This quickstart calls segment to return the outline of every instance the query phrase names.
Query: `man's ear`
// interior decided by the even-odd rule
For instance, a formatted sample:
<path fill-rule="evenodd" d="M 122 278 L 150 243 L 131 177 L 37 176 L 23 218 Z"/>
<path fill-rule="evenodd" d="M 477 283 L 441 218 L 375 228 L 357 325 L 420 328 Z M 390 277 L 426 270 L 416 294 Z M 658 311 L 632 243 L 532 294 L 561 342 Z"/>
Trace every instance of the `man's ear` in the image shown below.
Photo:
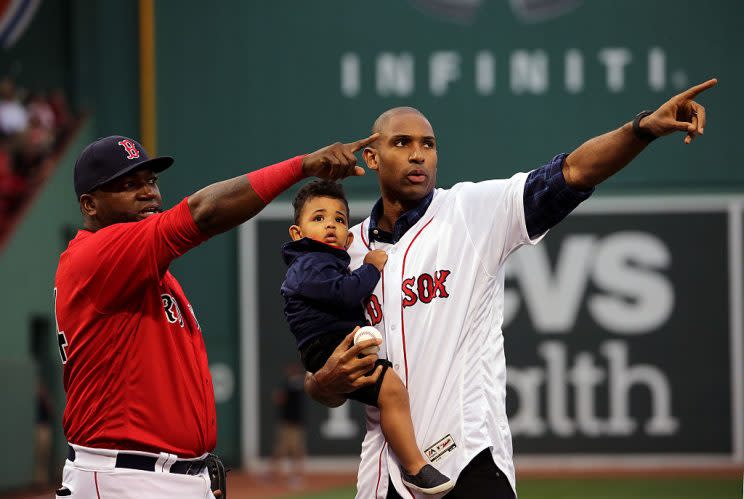
<path fill-rule="evenodd" d="M 379 169 L 379 165 L 377 159 L 377 150 L 371 147 L 366 147 L 363 151 L 362 156 L 368 167 L 371 170 L 377 171 Z"/>
<path fill-rule="evenodd" d="M 351 245 L 354 239 L 354 237 L 353 233 L 349 232 L 348 231 L 345 245 L 345 249 L 348 249 Z"/>
<path fill-rule="evenodd" d="M 81 212 L 85 215 L 89 217 L 95 217 L 97 211 L 96 206 L 96 201 L 94 197 L 90 194 L 83 194 L 79 199 Z"/>
<path fill-rule="evenodd" d="M 289 231 L 290 236 L 293 241 L 297 241 L 303 237 L 301 229 L 298 225 L 294 225 L 290 226 Z"/>

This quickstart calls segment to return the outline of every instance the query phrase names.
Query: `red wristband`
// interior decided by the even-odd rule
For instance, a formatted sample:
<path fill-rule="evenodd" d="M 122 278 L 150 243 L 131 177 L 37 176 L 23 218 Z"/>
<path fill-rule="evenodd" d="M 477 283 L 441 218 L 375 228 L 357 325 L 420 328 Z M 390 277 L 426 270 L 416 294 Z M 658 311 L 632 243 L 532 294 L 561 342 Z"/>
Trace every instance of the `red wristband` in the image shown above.
<path fill-rule="evenodd" d="M 302 169 L 302 161 L 305 156 L 298 156 L 276 164 L 265 167 L 247 174 L 248 179 L 253 189 L 260 198 L 267 204 L 286 189 L 294 184 L 304 177 Z"/>

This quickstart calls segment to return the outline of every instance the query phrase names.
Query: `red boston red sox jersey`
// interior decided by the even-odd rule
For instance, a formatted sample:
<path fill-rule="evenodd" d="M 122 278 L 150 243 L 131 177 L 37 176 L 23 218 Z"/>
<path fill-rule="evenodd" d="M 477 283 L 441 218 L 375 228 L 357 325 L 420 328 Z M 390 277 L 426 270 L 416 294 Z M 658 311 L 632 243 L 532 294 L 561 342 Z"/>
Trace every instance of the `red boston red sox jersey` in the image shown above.
<path fill-rule="evenodd" d="M 80 230 L 61 256 L 55 280 L 55 300 L 57 327 L 67 400 L 63 423 L 65 434 L 69 442 L 87 447 L 173 453 L 183 457 L 195 457 L 212 450 L 216 444 L 216 414 L 213 390 L 202 333 L 191 306 L 178 282 L 168 270 L 171 261 L 208 238 L 198 230 L 185 199 L 172 209 L 137 222 L 115 224 L 94 232 Z"/>

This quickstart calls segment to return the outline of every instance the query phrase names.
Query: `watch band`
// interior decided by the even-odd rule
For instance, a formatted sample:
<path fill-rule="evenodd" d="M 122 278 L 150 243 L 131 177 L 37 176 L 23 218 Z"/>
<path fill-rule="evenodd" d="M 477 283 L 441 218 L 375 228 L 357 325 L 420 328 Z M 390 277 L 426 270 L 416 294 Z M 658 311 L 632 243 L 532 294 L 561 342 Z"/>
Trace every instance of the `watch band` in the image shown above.
<path fill-rule="evenodd" d="M 648 144 L 659 137 L 655 135 L 648 130 L 640 127 L 640 121 L 645 117 L 653 114 L 653 111 L 648 110 L 644 110 L 637 114 L 632 123 L 632 127 L 634 135 Z"/>

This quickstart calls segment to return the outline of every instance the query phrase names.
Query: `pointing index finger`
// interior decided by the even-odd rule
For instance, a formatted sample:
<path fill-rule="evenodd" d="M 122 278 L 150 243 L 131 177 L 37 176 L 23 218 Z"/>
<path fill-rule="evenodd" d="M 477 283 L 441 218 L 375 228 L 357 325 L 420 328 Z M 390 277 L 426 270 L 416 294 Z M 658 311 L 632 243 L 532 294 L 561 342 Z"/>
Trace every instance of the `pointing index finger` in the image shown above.
<path fill-rule="evenodd" d="M 714 78 L 707 81 L 690 88 L 681 95 L 684 97 L 690 99 L 692 99 L 702 92 L 716 85 L 718 80 Z"/>
<path fill-rule="evenodd" d="M 375 132 L 367 138 L 358 140 L 347 145 L 351 146 L 351 151 L 356 152 L 362 149 L 370 144 L 379 138 L 380 134 L 379 132 Z"/>

